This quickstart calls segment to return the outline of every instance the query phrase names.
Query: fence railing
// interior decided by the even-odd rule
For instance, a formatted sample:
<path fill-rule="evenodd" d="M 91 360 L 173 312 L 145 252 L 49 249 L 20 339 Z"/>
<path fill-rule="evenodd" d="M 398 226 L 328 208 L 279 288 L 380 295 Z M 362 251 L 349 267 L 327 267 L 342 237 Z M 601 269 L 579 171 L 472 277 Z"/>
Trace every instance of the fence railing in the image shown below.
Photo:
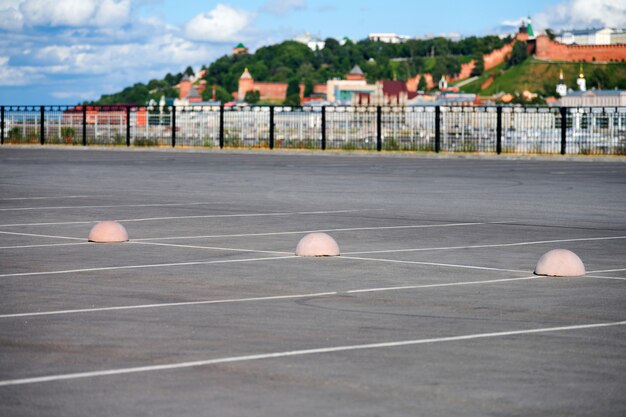
<path fill-rule="evenodd" d="M 498 106 L 476 107 L 437 106 L 381 107 L 314 107 L 254 106 L 250 107 L 194 106 L 153 108 L 140 106 L 0 106 L 0 143 L 5 144 L 42 144 L 198 147 L 244 148 L 396 151 L 509 153 L 522 154 L 587 154 L 626 155 L 626 107 L 506 107 Z"/>

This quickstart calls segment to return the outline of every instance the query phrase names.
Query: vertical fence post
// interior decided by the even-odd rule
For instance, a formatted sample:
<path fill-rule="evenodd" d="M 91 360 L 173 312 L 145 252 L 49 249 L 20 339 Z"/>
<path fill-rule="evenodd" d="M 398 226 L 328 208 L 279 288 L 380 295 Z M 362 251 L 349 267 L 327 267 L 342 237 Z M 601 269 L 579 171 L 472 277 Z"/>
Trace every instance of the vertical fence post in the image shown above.
<path fill-rule="evenodd" d="M 219 145 L 220 149 L 224 149 L 224 105 L 222 104 L 220 105 L 219 122 Z"/>
<path fill-rule="evenodd" d="M 269 149 L 273 151 L 274 145 L 274 106 L 270 106 L 269 123 Z"/>
<path fill-rule="evenodd" d="M 326 150 L 326 106 L 322 106 L 321 113 L 321 148 L 322 150 Z"/>
<path fill-rule="evenodd" d="M 441 130 L 440 128 L 441 122 L 441 111 L 440 106 L 436 106 L 435 109 L 435 152 L 438 153 L 440 152 Z"/>
<path fill-rule="evenodd" d="M 5 108 L 4 106 L 0 106 L 0 144 L 4 144 L 4 138 L 5 120 Z"/>
<path fill-rule="evenodd" d="M 130 121 L 131 109 L 130 105 L 126 107 L 126 144 L 128 148 L 130 145 L 131 140 L 130 133 Z"/>
<path fill-rule="evenodd" d="M 83 103 L 82 110 L 82 142 L 83 146 L 87 146 L 87 105 Z"/>
<path fill-rule="evenodd" d="M 382 108 L 381 106 L 377 106 L 377 137 L 376 135 L 377 143 L 377 150 L 379 153 L 382 149 Z"/>
<path fill-rule="evenodd" d="M 502 151 L 502 116 L 503 110 L 501 106 L 497 106 L 497 115 L 496 136 L 496 152 L 499 156 L 500 155 Z"/>
<path fill-rule="evenodd" d="M 176 109 L 175 105 L 172 105 L 171 114 L 171 126 L 172 124 L 171 137 L 172 147 L 175 147 L 176 143 Z"/>
<path fill-rule="evenodd" d="M 40 106 L 40 144 L 43 145 L 45 144 L 45 110 L 44 106 Z"/>
<path fill-rule="evenodd" d="M 567 109 L 566 107 L 562 107 L 560 108 L 561 120 L 561 149 L 560 151 L 561 155 L 565 155 L 566 151 L 567 129 Z"/>

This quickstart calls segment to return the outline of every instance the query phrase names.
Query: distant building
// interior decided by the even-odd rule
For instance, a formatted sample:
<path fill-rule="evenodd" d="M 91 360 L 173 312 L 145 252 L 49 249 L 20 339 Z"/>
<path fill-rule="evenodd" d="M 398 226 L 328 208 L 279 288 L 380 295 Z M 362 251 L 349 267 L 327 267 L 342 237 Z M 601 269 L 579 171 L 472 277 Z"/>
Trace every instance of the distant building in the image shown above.
<path fill-rule="evenodd" d="M 233 56 L 241 54 L 247 54 L 248 52 L 248 48 L 246 47 L 241 43 L 238 43 L 232 50 L 232 54 Z"/>
<path fill-rule="evenodd" d="M 325 41 L 319 38 L 314 36 L 307 32 L 301 35 L 294 38 L 294 41 L 307 45 L 312 51 L 318 50 L 322 50 L 325 46 Z"/>
<path fill-rule="evenodd" d="M 454 32 L 450 32 L 445 35 L 445 38 L 451 41 L 456 42 L 461 41 L 463 37 L 462 36 L 460 33 Z"/>
<path fill-rule="evenodd" d="M 412 106 L 471 106 L 475 104 L 477 100 L 477 96 L 475 94 L 463 93 L 439 93 L 435 94 L 416 95 L 413 99 L 408 100 L 407 105 Z"/>
<path fill-rule="evenodd" d="M 407 41 L 412 38 L 409 36 L 392 33 L 371 33 L 367 36 L 369 40 L 395 44 L 402 43 Z"/>
<path fill-rule="evenodd" d="M 352 69 L 350 73 L 346 75 L 346 79 L 349 80 L 365 80 L 365 76 L 361 68 L 357 65 L 355 65 Z"/>
<path fill-rule="evenodd" d="M 529 16 L 526 20 L 522 20 L 522 23 L 520 27 L 517 35 L 522 35 L 521 39 L 520 38 L 519 36 L 516 36 L 517 39 L 523 40 L 535 39 L 534 28 L 533 30 L 531 17 Z"/>
<path fill-rule="evenodd" d="M 566 96 L 568 92 L 567 87 L 564 81 L 563 73 L 562 69 L 560 72 L 559 81 L 556 87 L 556 93 L 562 97 Z"/>
<path fill-rule="evenodd" d="M 355 65 L 349 74 L 346 75 L 346 79 L 336 79 L 328 80 L 326 84 L 326 97 L 328 101 L 338 104 L 352 104 L 354 96 L 361 94 L 372 94 L 375 90 L 375 85 L 368 84 L 361 68 L 357 65 Z"/>
<path fill-rule="evenodd" d="M 580 66 L 579 76 L 577 80 L 577 84 L 579 88 L 580 91 L 586 91 L 586 81 L 584 76 L 582 64 Z"/>
<path fill-rule="evenodd" d="M 602 28 L 600 29 L 590 29 L 578 30 L 564 31 L 556 36 L 555 40 L 561 43 L 571 45 L 608 45 L 613 44 L 612 35 L 615 30 L 610 28 Z"/>
<path fill-rule="evenodd" d="M 202 102 L 201 94 L 206 88 L 206 84 L 207 84 L 205 80 L 201 80 L 194 86 L 194 78 L 185 75 L 181 80 L 177 86 L 179 90 L 179 94 L 178 98 L 174 102 L 175 105 L 187 105 Z"/>
<path fill-rule="evenodd" d="M 597 90 L 593 89 L 586 91 L 571 91 L 559 100 L 559 105 L 566 107 L 622 107 L 626 106 L 626 90 Z"/>
<path fill-rule="evenodd" d="M 258 91 L 260 96 L 260 101 L 266 101 L 281 102 L 285 100 L 287 92 L 288 84 L 286 83 L 270 82 L 256 82 L 246 67 L 239 80 L 237 92 L 233 92 L 233 96 L 236 101 L 243 101 L 247 92 Z M 302 102 L 304 95 L 304 85 L 300 83 L 300 98 Z"/>
<path fill-rule="evenodd" d="M 626 29 L 615 29 L 611 34 L 611 44 L 626 44 Z"/>

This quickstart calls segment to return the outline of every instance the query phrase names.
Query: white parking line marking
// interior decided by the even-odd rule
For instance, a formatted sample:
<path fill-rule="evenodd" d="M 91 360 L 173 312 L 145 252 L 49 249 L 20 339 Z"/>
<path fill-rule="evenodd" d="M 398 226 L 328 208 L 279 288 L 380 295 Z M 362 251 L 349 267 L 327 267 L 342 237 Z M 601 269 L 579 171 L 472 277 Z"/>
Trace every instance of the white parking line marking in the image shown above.
<path fill-rule="evenodd" d="M 619 272 L 626 271 L 626 268 L 618 268 L 620 269 L 615 269 L 599 270 L 589 271 L 586 273 L 591 274 L 600 273 L 615 272 Z"/>
<path fill-rule="evenodd" d="M 414 264 L 421 265 L 438 266 L 456 268 L 469 269 L 486 270 L 508 272 L 514 272 L 527 273 L 532 272 L 527 270 L 520 270 L 497 268 L 455 264 L 439 263 L 432 262 L 412 261 L 393 260 L 389 259 L 373 258 L 346 256 L 343 255 L 337 258 L 357 260 L 361 260 L 377 262 L 383 262 L 405 264 Z"/>
<path fill-rule="evenodd" d="M 498 224 L 504 222 L 490 222 L 486 223 L 454 223 L 442 224 L 420 225 L 390 226 L 370 227 L 348 228 L 325 229 L 305 230 L 298 231 L 278 232 L 253 233 L 239 234 L 206 235 L 194 236 L 166 237 L 161 237 L 134 239 L 136 241 L 169 240 L 199 239 L 229 237 L 244 237 L 267 236 L 301 234 L 305 234 L 319 232 L 333 232 L 356 231 L 379 230 L 407 229 L 424 228 L 452 227 L 459 226 L 485 225 L 492 224 Z"/>
<path fill-rule="evenodd" d="M 626 281 L 626 278 L 618 277 L 597 276 L 595 275 L 585 275 L 585 277 L 597 279 L 615 280 L 622 281 Z"/>
<path fill-rule="evenodd" d="M 144 204 L 111 205 L 99 205 L 77 206 L 63 206 L 41 207 L 32 207 L 10 208 L 4 208 L 0 209 L 0 211 L 19 211 L 42 210 L 67 209 L 76 209 L 99 208 L 117 208 L 140 207 L 159 207 L 182 206 L 192 206 L 214 204 L 216 203 L 202 202 L 193 202 L 191 203 L 166 203 Z"/>
<path fill-rule="evenodd" d="M 41 248 L 46 247 L 69 246 L 86 245 L 90 244 L 92 243 L 86 241 L 84 242 L 65 243 L 47 244 L 38 244 L 28 245 L 12 246 L 8 246 L 0 247 L 0 250 L 17 249 Z"/>
<path fill-rule="evenodd" d="M 304 215 L 337 214 L 341 214 L 361 212 L 372 211 L 381 211 L 384 209 L 353 209 L 351 210 L 312 211 L 308 212 L 287 212 L 265 213 L 253 213 L 231 214 L 200 215 L 188 216 L 151 217 L 151 218 L 116 219 L 119 222 L 140 222 L 147 221 L 170 220 L 199 219 L 197 218 L 230 218 L 253 217 L 272 217 L 281 216 Z M 42 223 L 30 223 L 8 224 L 2 224 L 0 227 L 42 226 L 57 225 L 84 224 L 91 224 L 96 223 L 100 220 L 86 220 L 84 221 L 52 222 Z"/>
<path fill-rule="evenodd" d="M 75 309 L 6 314 L 0 315 L 0 319 L 56 315 L 99 312 L 111 311 L 143 309 L 152 308 L 163 308 L 187 306 L 250 302 L 293 299 L 310 298 L 347 294 L 351 294 L 422 289 L 457 286 L 491 284 L 496 283 L 529 280 L 537 280 L 543 277 L 531 276 L 532 277 L 510 278 L 489 280 L 433 284 L 413 285 L 361 289 L 302 294 L 255 297 L 230 299 L 206 300 L 202 300 L 185 302 L 163 303 L 107 307 Z"/>
<path fill-rule="evenodd" d="M 128 243 L 132 243 L 140 245 L 149 245 L 171 247 L 186 248 L 197 249 L 212 250 L 227 251 L 244 252 L 265 253 L 287 255 L 293 255 L 293 252 L 277 251 L 258 250 L 250 249 L 246 249 L 228 248 L 222 247 L 202 246 L 190 245 L 172 244 L 155 242 L 137 241 L 131 241 Z"/>
<path fill-rule="evenodd" d="M 554 243 L 560 243 L 586 241 L 612 240 L 621 239 L 626 239 L 626 236 L 610 236 L 606 237 L 585 238 L 533 241 L 508 243 L 477 245 L 440 247 L 420 248 L 399 249 L 383 250 L 370 251 L 348 252 L 344 253 L 344 255 L 358 255 L 373 254 L 390 253 L 413 252 L 424 251 L 447 250 L 465 249 L 488 248 L 518 246 L 534 245 Z"/>
<path fill-rule="evenodd" d="M 109 197 L 109 195 L 72 195 L 68 196 L 56 196 L 34 197 L 24 197 L 4 198 L 0 198 L 0 201 L 7 201 L 28 200 L 36 200 L 59 199 L 69 199 L 90 198 L 94 198 Z"/>
<path fill-rule="evenodd" d="M 24 233 L 14 232 L 0 231 L 0 234 L 15 235 L 21 236 L 38 237 L 52 238 L 61 239 L 77 240 L 81 240 L 85 241 L 87 239 L 85 238 L 80 238 L 63 236 L 38 234 Z"/>
<path fill-rule="evenodd" d="M 0 274 L 0 278 L 26 276 L 56 275 L 63 274 L 102 271 L 133 269 L 156 268 L 161 267 L 184 266 L 216 264 L 239 263 L 247 262 L 264 261 L 282 259 L 288 259 L 297 258 L 293 254 L 292 256 L 253 258 L 244 259 L 224 260 L 200 261 L 173 263 L 153 264 L 133 265 L 121 266 L 103 267 L 76 269 L 70 270 L 47 271 L 18 273 Z"/>
<path fill-rule="evenodd" d="M 385 342 L 317 348 L 287 351 L 218 358 L 203 360 L 155 365 L 72 373 L 6 380 L 0 381 L 0 387 L 68 380 L 137 373 L 154 372 L 229 363 L 268 359 L 273 359 L 318 354 L 345 352 L 360 350 L 389 348 L 427 344 L 464 341 L 533 334 L 602 328 L 626 325 L 626 321 L 619 321 L 577 325 L 494 332 L 442 337 Z"/>

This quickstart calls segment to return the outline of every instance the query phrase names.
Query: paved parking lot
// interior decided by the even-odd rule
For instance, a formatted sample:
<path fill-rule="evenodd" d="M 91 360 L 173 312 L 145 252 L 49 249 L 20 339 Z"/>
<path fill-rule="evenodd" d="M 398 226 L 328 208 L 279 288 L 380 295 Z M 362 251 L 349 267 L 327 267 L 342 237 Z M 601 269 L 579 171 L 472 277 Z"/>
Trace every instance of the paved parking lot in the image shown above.
<path fill-rule="evenodd" d="M 8 416 L 166 416 L 530 416 L 624 416 L 626 412 L 626 161 L 497 158 L 335 154 L 97 150 L 1 147 L 0 158 L 0 414 Z M 588 270 L 584 277 L 537 277 L 532 272 L 540 255 L 557 247 L 577 252 Z M 335 238 L 342 252 L 340 257 L 304 258 L 293 256 L 298 241 L 312 231 L 323 231 Z M 87 243 L 88 231 L 101 220 L 117 220 L 126 227 L 131 241 L 118 244 Z"/>

